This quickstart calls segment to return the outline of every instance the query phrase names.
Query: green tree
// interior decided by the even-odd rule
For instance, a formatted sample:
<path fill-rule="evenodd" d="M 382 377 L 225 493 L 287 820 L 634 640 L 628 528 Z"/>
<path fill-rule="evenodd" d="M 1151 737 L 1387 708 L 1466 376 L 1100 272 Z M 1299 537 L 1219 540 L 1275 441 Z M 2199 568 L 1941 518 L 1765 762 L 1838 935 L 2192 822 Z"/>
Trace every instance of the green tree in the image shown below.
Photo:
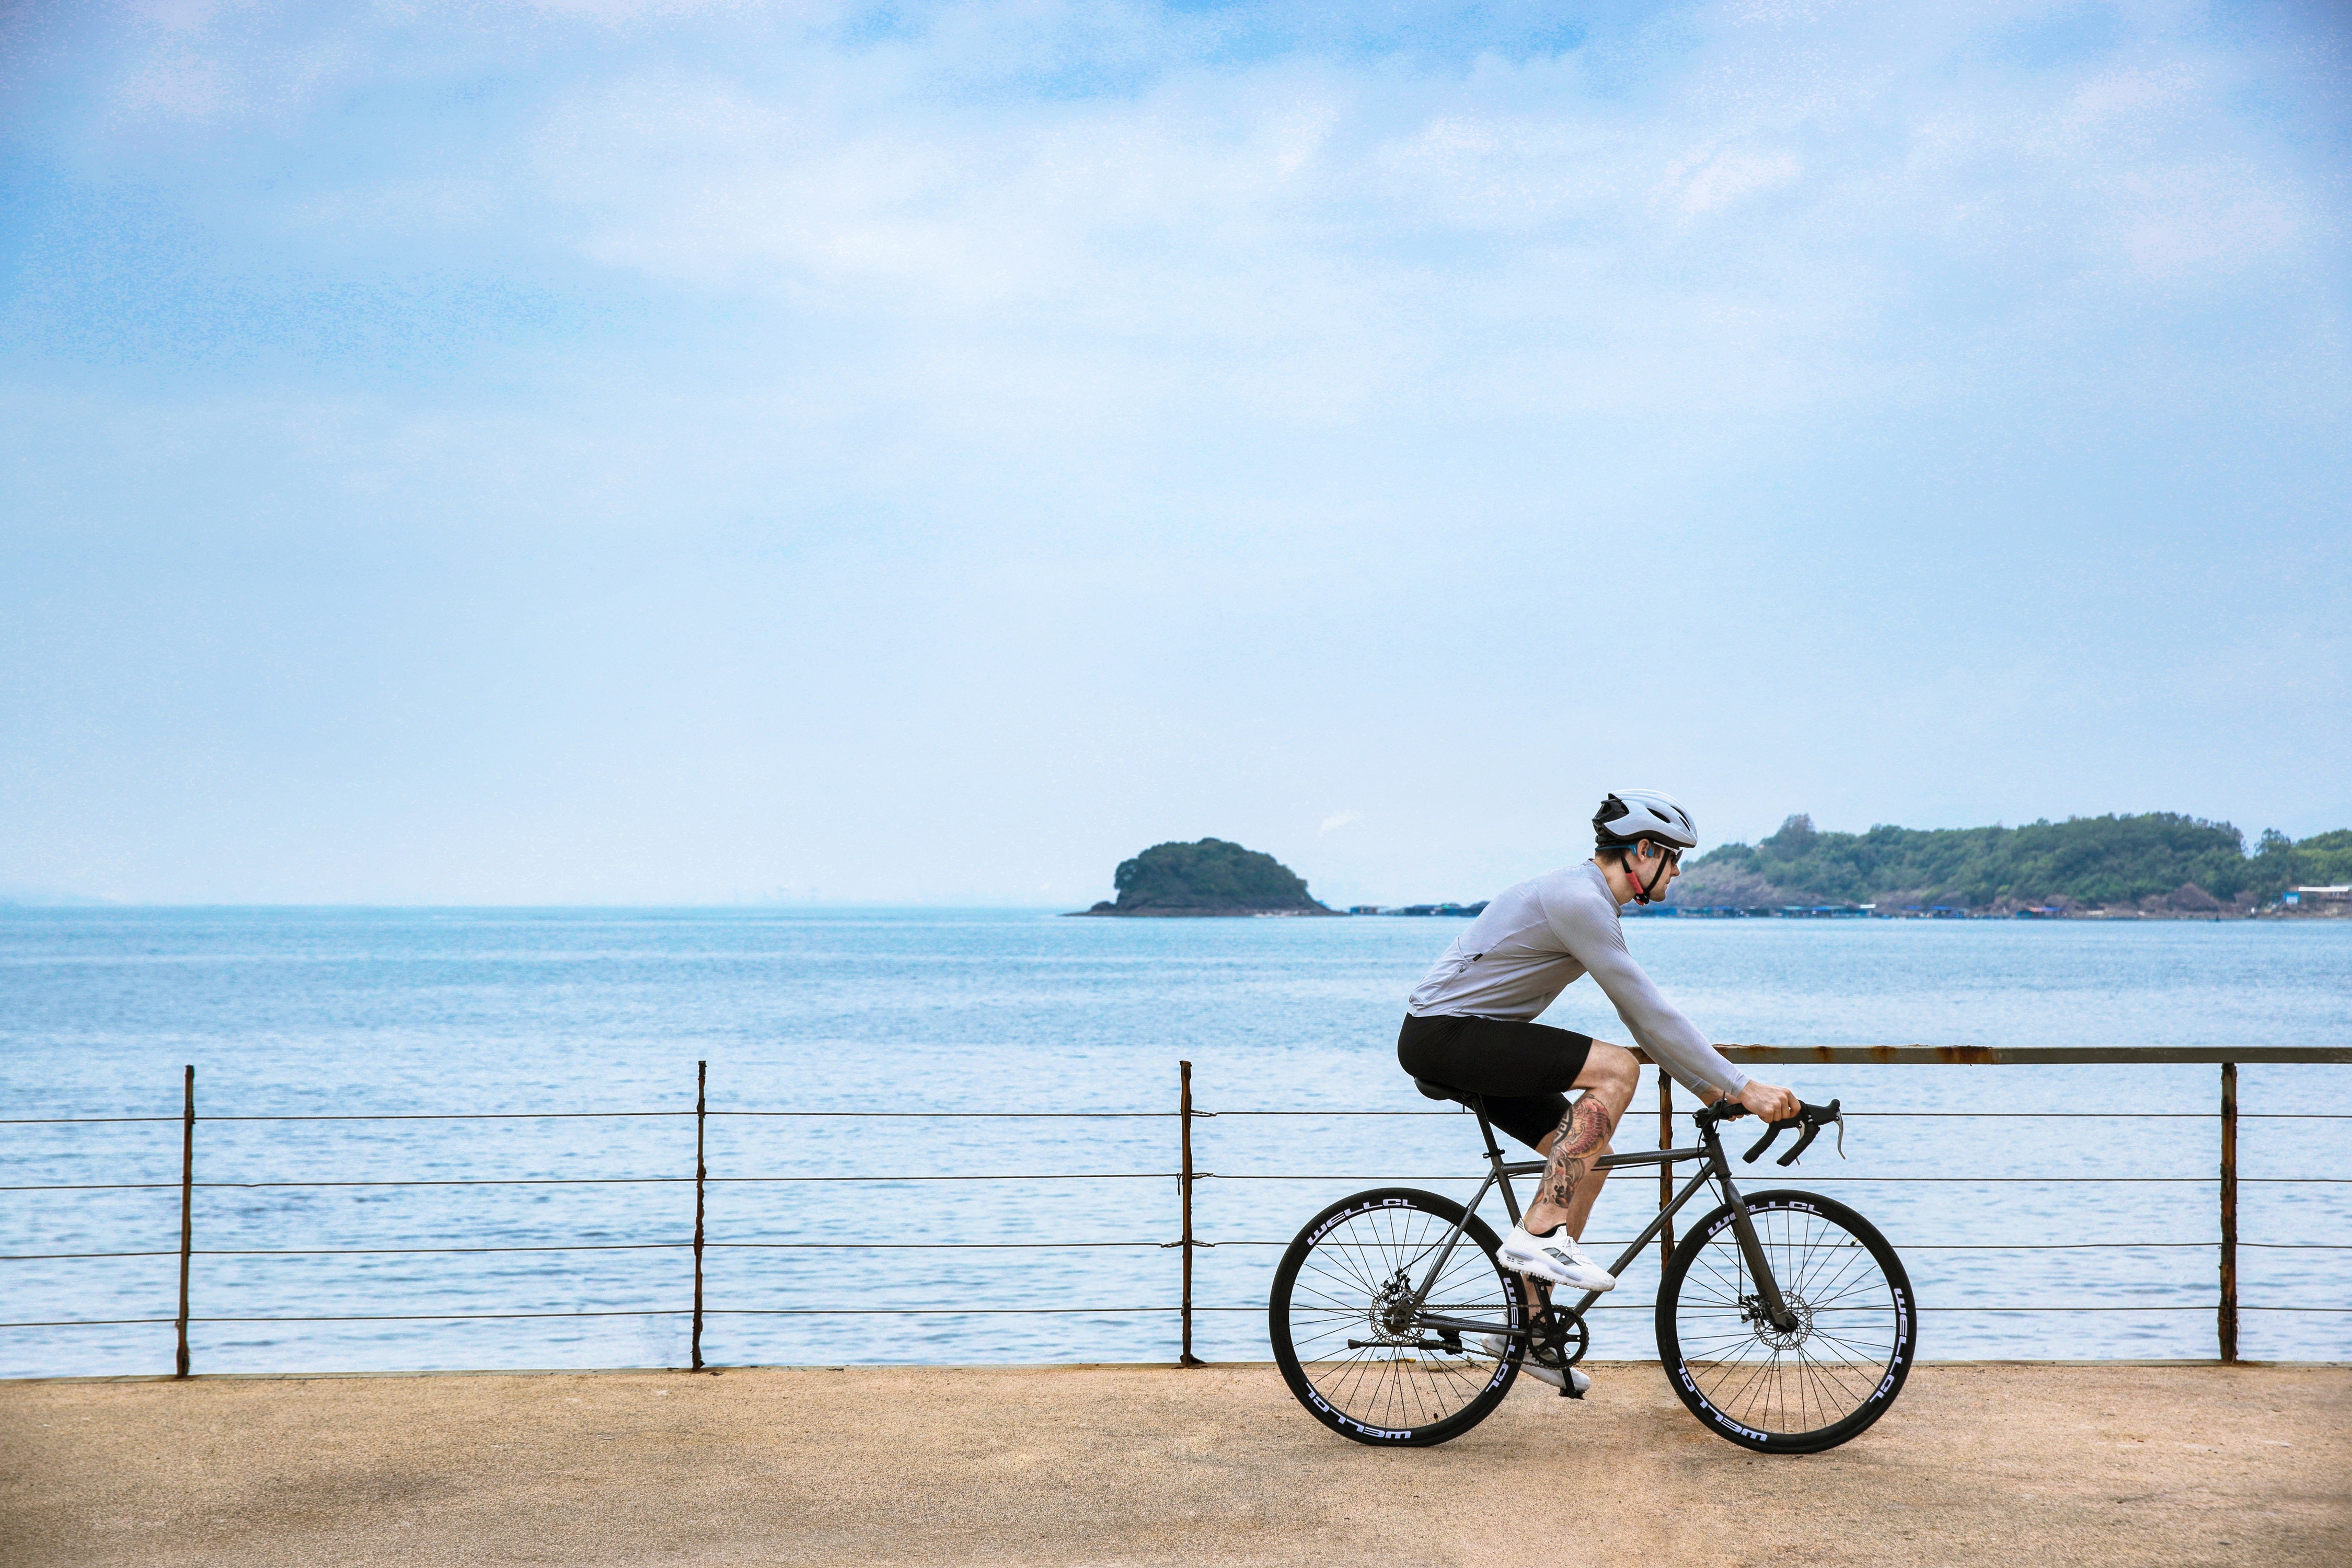
<path fill-rule="evenodd" d="M 1205 838 L 1193 843 L 1170 842 L 1158 845 L 1118 865 L 1113 880 L 1118 895 L 1114 910 L 1119 912 L 1182 909 L 1318 910 L 1325 908 L 1309 896 L 1305 881 L 1272 857 L 1222 839 Z"/>
<path fill-rule="evenodd" d="M 2292 879 L 2288 885 L 2336 885 L 2352 883 L 2352 829 L 2338 829 L 2292 843 L 2290 857 Z"/>
<path fill-rule="evenodd" d="M 2352 880 L 2352 830 L 2327 833 L 2296 843 L 2275 832 L 2266 833 L 2252 856 L 2236 827 L 2168 812 L 1961 829 L 1914 830 L 1881 824 L 1860 835 L 1819 831 L 1806 815 L 1791 816 L 1775 834 L 1754 845 L 1728 844 L 1694 860 L 1675 898 L 1679 903 L 1906 902 L 1983 909 L 2066 901 L 2086 907 L 2132 906 L 2155 899 L 2186 910 L 2271 900 L 2290 884 Z"/>

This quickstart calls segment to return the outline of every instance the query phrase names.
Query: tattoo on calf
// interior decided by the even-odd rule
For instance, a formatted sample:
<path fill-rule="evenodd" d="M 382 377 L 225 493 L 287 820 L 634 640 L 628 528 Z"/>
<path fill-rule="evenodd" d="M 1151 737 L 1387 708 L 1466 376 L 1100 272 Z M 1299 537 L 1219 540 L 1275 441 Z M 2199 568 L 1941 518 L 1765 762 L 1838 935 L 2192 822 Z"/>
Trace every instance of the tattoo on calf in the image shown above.
<path fill-rule="evenodd" d="M 1549 1203 L 1566 1206 L 1575 1188 L 1590 1174 L 1595 1152 L 1605 1143 L 1612 1127 L 1608 1107 L 1589 1089 L 1570 1106 L 1556 1131 L 1542 1183 L 1542 1196 Z"/>

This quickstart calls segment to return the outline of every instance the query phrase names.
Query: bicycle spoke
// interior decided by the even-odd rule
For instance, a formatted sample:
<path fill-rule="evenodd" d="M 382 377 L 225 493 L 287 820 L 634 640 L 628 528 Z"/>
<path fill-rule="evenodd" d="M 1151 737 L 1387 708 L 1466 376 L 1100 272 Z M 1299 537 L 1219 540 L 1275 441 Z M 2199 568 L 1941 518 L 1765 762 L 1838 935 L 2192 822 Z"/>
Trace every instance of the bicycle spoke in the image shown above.
<path fill-rule="evenodd" d="M 1841 1221 L 1807 1205 L 1767 1202 L 1751 1209 L 1758 1241 L 1790 1315 L 1785 1328 L 1765 1320 L 1760 1282 L 1748 1270 L 1734 1226 L 1721 1226 L 1682 1264 L 1672 1306 L 1675 1341 L 1683 1368 L 1711 1406 L 1749 1431 L 1801 1436 L 1830 1429 L 1865 1406 L 1902 1353 L 1896 1291 L 1876 1256 Z"/>
<path fill-rule="evenodd" d="M 1382 1204 L 1346 1216 L 1322 1232 L 1294 1268 L 1286 1310 L 1290 1352 L 1306 1379 L 1332 1408 L 1368 1426 L 1394 1431 L 1422 1428 L 1459 1413 L 1483 1394 L 1493 1382 L 1496 1361 L 1474 1345 L 1462 1345 L 1458 1355 L 1430 1347 L 1437 1331 L 1417 1326 L 1419 1318 L 1432 1314 L 1493 1321 L 1499 1331 L 1513 1322 L 1513 1304 L 1499 1268 L 1480 1242 L 1460 1234 L 1443 1265 L 1435 1268 L 1418 1309 L 1392 1326 L 1455 1230 L 1453 1219 L 1413 1204 Z"/>

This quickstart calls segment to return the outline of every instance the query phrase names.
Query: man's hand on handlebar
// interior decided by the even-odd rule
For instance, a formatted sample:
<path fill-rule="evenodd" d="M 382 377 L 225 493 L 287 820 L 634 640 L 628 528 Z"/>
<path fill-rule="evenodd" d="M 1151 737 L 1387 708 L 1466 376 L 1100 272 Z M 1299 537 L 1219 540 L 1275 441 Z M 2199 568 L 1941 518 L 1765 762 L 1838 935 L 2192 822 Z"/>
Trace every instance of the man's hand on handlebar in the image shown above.
<path fill-rule="evenodd" d="M 1765 1122 L 1782 1121 L 1795 1117 L 1800 1113 L 1801 1100 L 1790 1089 L 1751 1079 L 1742 1089 L 1729 1098 Z"/>

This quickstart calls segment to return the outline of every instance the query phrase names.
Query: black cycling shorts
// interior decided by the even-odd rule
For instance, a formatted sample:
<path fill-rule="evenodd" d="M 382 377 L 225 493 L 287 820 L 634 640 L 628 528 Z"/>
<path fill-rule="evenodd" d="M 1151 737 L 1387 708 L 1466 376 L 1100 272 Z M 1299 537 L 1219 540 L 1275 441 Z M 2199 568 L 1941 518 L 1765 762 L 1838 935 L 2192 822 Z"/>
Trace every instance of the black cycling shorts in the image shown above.
<path fill-rule="evenodd" d="M 1406 1016 L 1398 1040 L 1398 1060 L 1406 1072 L 1427 1082 L 1480 1096 L 1492 1124 L 1531 1149 L 1560 1124 L 1569 1106 L 1565 1094 L 1581 1072 L 1593 1042 L 1583 1034 L 1532 1022 L 1443 1015 L 1418 1016 Z"/>

